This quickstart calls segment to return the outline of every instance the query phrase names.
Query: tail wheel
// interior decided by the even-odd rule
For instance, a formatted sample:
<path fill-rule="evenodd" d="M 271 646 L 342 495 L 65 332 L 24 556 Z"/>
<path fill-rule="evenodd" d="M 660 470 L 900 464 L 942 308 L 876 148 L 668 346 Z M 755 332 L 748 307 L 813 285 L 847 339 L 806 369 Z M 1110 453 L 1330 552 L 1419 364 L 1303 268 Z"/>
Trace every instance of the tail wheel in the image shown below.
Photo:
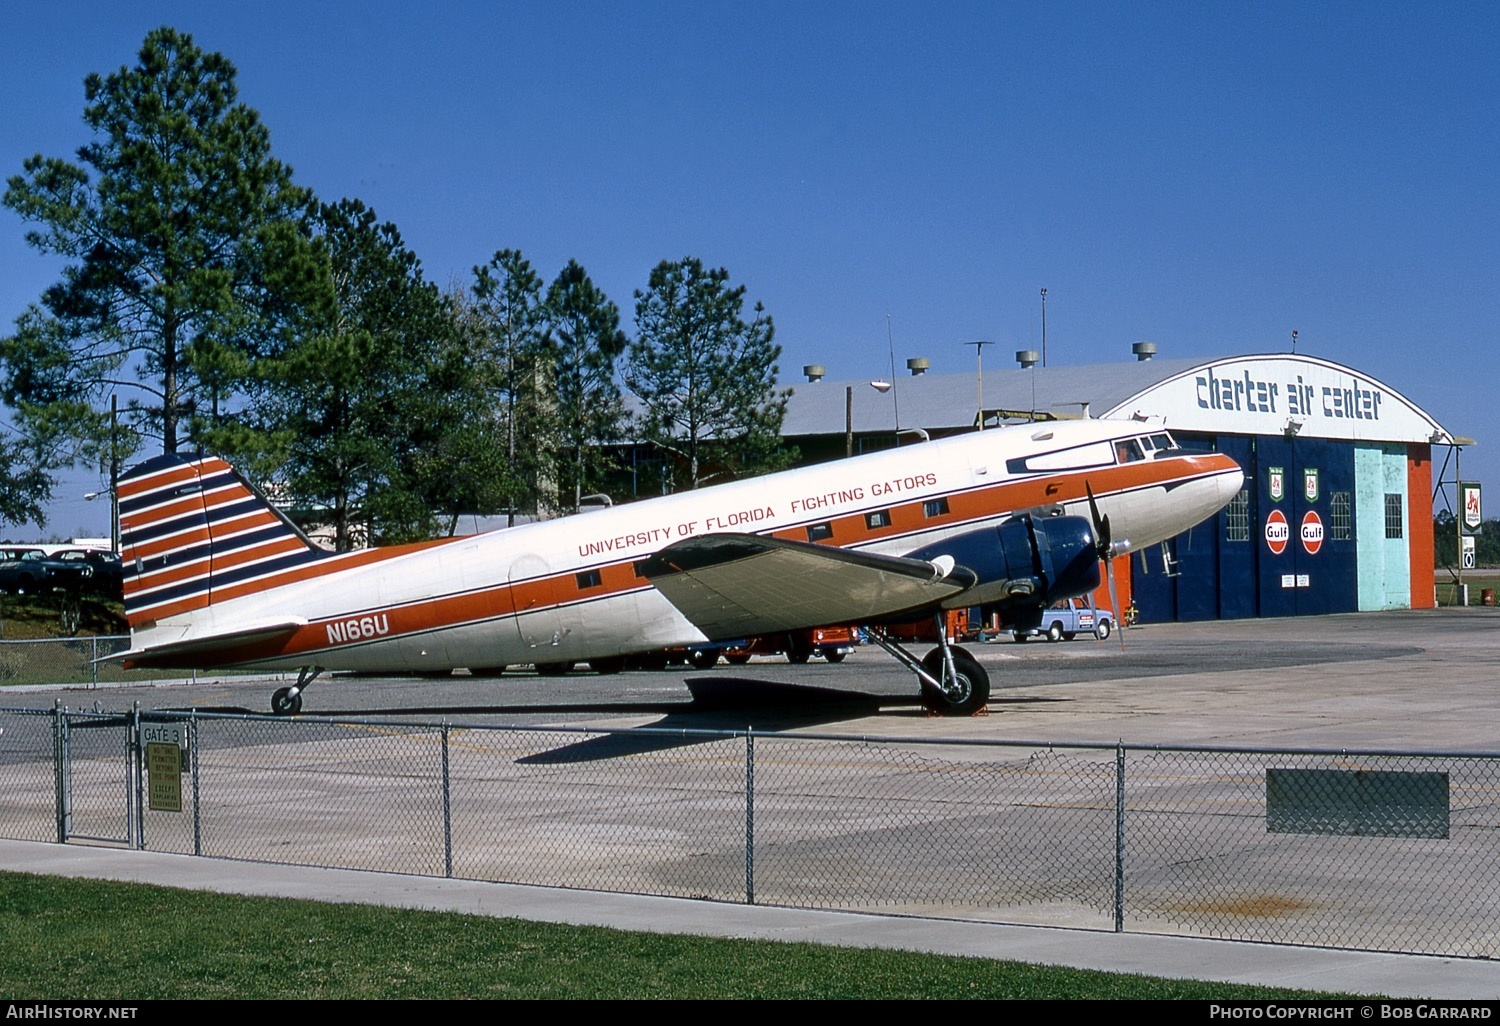
<path fill-rule="evenodd" d="M 922 681 L 922 699 L 928 709 L 939 715 L 963 716 L 976 714 L 987 705 L 990 695 L 990 682 L 987 672 L 972 656 L 960 649 L 950 649 L 956 675 L 956 690 L 951 694 L 943 692 Z M 944 670 L 942 649 L 933 649 L 922 661 L 923 668 L 934 677 L 941 678 Z"/>
<path fill-rule="evenodd" d="M 294 694 L 291 688 L 284 687 L 275 691 L 271 699 L 271 709 L 273 714 L 280 716 L 289 716 L 298 714 L 302 707 L 302 698 L 300 693 Z"/>

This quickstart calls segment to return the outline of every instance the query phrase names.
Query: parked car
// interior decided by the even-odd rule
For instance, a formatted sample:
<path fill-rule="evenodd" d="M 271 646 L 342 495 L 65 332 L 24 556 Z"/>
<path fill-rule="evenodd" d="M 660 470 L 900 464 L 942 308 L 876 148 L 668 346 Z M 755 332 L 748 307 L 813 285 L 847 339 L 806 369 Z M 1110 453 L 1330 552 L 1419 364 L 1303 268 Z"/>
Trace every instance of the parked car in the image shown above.
<path fill-rule="evenodd" d="M 19 595 L 58 591 L 116 599 L 122 596 L 123 574 L 120 559 L 112 554 L 86 549 L 61 549 L 48 554 L 41 548 L 0 548 L 0 591 Z"/>
<path fill-rule="evenodd" d="M 1108 639 L 1115 626 L 1114 614 L 1110 610 L 1094 607 L 1087 599 L 1077 598 L 1056 603 L 1044 613 L 1040 624 L 1034 628 L 1012 630 L 1014 641 L 1024 642 L 1033 636 L 1044 636 L 1051 641 L 1071 640 L 1081 633 L 1092 633 L 1101 640 Z"/>

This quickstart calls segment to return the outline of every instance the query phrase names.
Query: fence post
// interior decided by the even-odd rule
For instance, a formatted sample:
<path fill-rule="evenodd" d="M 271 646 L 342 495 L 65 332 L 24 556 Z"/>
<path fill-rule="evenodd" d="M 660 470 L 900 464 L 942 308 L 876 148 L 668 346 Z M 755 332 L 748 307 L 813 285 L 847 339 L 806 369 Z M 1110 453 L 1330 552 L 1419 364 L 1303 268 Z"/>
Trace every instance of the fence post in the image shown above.
<path fill-rule="evenodd" d="M 66 843 L 69 827 L 68 747 L 66 711 L 55 698 L 53 710 L 53 738 L 56 834 L 58 843 Z"/>
<path fill-rule="evenodd" d="M 451 819 L 451 782 L 450 771 L 449 724 L 445 718 L 441 724 L 442 811 L 443 817 L 445 868 L 445 878 L 453 878 L 452 824 Z"/>
<path fill-rule="evenodd" d="M 1125 750 L 1122 740 L 1117 743 L 1116 760 L 1115 842 L 1115 887 L 1114 904 L 1115 920 L 1114 928 L 1117 933 L 1124 931 L 1124 867 L 1125 845 L 1124 822 L 1125 788 Z"/>
<path fill-rule="evenodd" d="M 136 850 L 144 850 L 144 795 L 143 747 L 140 743 L 140 704 L 137 700 L 133 705 L 127 739 L 127 836 L 131 838 Z"/>
<path fill-rule="evenodd" d="M 193 831 L 194 854 L 202 856 L 201 827 L 199 737 L 199 723 L 196 716 L 196 707 L 190 710 L 189 730 L 190 760 L 192 781 Z"/>
<path fill-rule="evenodd" d="M 746 806 L 745 831 L 745 870 L 746 904 L 755 904 L 754 881 L 754 735 L 747 727 L 746 738 Z"/>

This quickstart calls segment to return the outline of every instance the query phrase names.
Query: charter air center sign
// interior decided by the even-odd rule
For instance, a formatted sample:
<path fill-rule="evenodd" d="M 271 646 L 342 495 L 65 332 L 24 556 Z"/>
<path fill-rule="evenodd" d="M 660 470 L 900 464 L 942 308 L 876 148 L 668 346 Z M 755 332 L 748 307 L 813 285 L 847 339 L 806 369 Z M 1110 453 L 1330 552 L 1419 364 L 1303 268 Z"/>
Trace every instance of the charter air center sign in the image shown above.
<path fill-rule="evenodd" d="M 1247 434 L 1289 434 L 1296 436 L 1394 442 L 1428 442 L 1440 427 L 1433 419 L 1383 383 L 1340 365 L 1307 357 L 1255 356 L 1228 359 L 1205 364 L 1146 389 L 1129 400 L 1129 408 L 1112 409 L 1108 415 L 1128 416 L 1140 409 L 1163 416 L 1169 428 Z"/>

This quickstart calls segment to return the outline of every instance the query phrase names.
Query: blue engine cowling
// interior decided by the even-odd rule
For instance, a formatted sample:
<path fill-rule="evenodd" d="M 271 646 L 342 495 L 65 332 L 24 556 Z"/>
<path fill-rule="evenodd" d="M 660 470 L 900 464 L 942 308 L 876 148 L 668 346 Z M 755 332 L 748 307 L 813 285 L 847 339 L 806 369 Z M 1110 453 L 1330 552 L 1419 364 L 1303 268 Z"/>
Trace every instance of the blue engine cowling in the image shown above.
<path fill-rule="evenodd" d="M 1038 516 L 1022 513 L 999 524 L 949 538 L 908 553 L 911 558 L 929 560 L 945 554 L 975 573 L 979 582 L 963 596 L 963 604 L 1001 608 L 1009 620 L 1028 620 L 1028 606 L 1038 612 L 1053 602 L 1090 593 L 1101 584 L 1101 572 L 1094 532 L 1087 518 L 1076 516 Z"/>

